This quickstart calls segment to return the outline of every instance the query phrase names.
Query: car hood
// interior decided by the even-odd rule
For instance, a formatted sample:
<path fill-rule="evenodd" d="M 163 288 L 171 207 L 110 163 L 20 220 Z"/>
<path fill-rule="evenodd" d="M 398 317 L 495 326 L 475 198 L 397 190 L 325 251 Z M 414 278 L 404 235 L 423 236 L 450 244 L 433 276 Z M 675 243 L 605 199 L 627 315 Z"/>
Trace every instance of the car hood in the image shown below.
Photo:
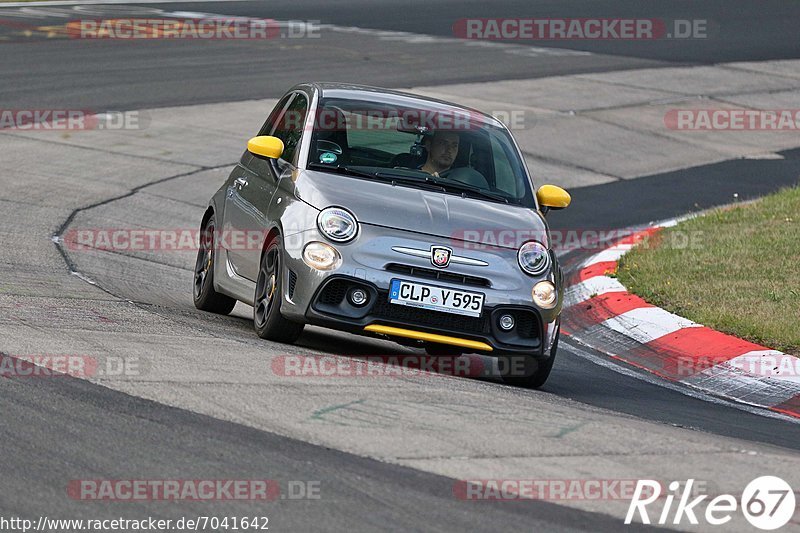
<path fill-rule="evenodd" d="M 531 209 L 409 187 L 316 171 L 302 171 L 295 181 L 295 189 L 299 198 L 318 209 L 334 205 L 346 208 L 362 223 L 428 234 L 433 236 L 516 249 L 523 243 L 533 239 L 545 242 L 546 226 L 540 214 Z"/>

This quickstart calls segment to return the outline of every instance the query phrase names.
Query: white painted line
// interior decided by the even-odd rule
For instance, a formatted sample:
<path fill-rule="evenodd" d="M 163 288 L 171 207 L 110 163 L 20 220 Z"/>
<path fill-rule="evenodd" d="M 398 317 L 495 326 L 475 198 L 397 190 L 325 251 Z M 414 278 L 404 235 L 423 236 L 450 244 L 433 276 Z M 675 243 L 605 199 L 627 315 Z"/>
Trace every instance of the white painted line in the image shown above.
<path fill-rule="evenodd" d="M 800 394 L 800 384 L 792 382 L 749 375 L 734 368 L 723 370 L 723 364 L 712 369 L 684 379 L 680 382 L 708 391 L 713 394 L 756 405 L 771 407 L 778 405 Z"/>
<path fill-rule="evenodd" d="M 616 245 L 605 250 L 591 257 L 582 264 L 581 268 L 585 268 L 594 264 L 604 262 L 617 261 L 631 249 L 631 245 Z"/>
<path fill-rule="evenodd" d="M 680 223 L 691 219 L 704 214 L 705 213 L 690 213 L 679 217 L 665 220 L 661 221 L 651 224 L 652 227 L 663 228 L 672 227 Z M 713 210 L 714 208 L 707 210 L 706 212 Z"/>
<path fill-rule="evenodd" d="M 450 43 L 460 44 L 469 47 L 482 47 L 498 49 L 513 55 L 534 56 L 581 56 L 594 55 L 590 52 L 558 48 L 548 48 L 529 46 L 521 44 L 513 44 L 490 41 L 479 41 L 449 36 L 438 36 L 401 31 L 387 30 L 328 24 L 319 24 L 320 28 L 340 33 L 346 33 L 367 35 L 386 41 L 400 41 L 413 44 Z"/>
<path fill-rule="evenodd" d="M 612 292 L 626 292 L 627 290 L 620 282 L 613 278 L 606 276 L 596 276 L 569 287 L 565 292 L 565 306 L 569 306 L 577 304 L 590 299 L 595 296 Z"/>
<path fill-rule="evenodd" d="M 745 155 L 743 159 L 754 160 L 781 160 L 785 159 L 783 155 L 776 153 L 771 152 L 769 153 L 765 153 Z"/>
<path fill-rule="evenodd" d="M 582 339 L 574 335 L 568 338 L 562 337 L 559 343 L 559 349 L 563 348 L 574 355 L 597 365 L 628 377 L 633 378 L 667 389 L 677 392 L 689 397 L 737 409 L 746 412 L 793 423 L 800 424 L 800 419 L 776 412 L 767 410 L 764 406 L 725 399 L 713 396 L 710 391 L 706 391 L 701 387 L 688 382 L 673 383 L 646 371 L 633 368 L 622 362 L 596 355 L 574 345 L 575 342 L 585 343 Z M 597 350 L 602 354 L 613 357 L 617 354 Z"/>
<path fill-rule="evenodd" d="M 704 372 L 710 375 L 721 373 L 726 373 L 730 375 L 736 370 L 758 378 L 790 382 L 798 385 L 797 393 L 800 393 L 800 358 L 774 350 L 763 350 L 759 351 L 752 351 L 724 362 Z"/>
<path fill-rule="evenodd" d="M 674 220 L 669 220 L 661 223 L 654 227 L 664 228 L 667 228 L 676 226 L 678 224 L 678 220 L 676 219 L 672 219 Z"/>
<path fill-rule="evenodd" d="M 283 25 L 294 25 L 305 24 L 316 29 L 326 30 L 334 32 L 365 35 L 385 41 L 391 41 L 425 45 L 438 44 L 454 44 L 469 47 L 487 47 L 510 54 L 533 57 L 546 56 L 591 56 L 591 52 L 559 48 L 548 48 L 490 41 L 479 41 L 444 35 L 440 36 L 410 32 L 328 24 L 323 24 L 318 21 L 284 21 Z M 41 7 L 56 6 L 74 6 L 73 10 L 77 12 L 80 5 L 103 5 L 126 6 L 132 3 L 131 10 L 136 9 L 136 4 L 179 3 L 195 3 L 191 0 L 180 0 L 176 2 L 165 2 L 161 0 L 144 0 L 140 1 L 120 0 L 92 0 L 84 1 L 61 0 L 57 1 L 0 3 L 0 15 L 27 18 L 70 17 L 73 11 L 61 9 L 36 9 Z M 180 11 L 170 12 L 155 8 L 151 10 L 154 14 L 172 17 L 203 19 L 213 19 L 217 18 L 246 20 L 250 17 L 188 11 Z M 240 0 L 196 0 L 200 2 L 231 2 Z M 2 8 L 22 8 L 15 13 L 11 11 L 3 13 Z M 120 13 L 119 9 L 113 13 Z"/>
<path fill-rule="evenodd" d="M 629 337 L 645 345 L 654 340 L 684 328 L 701 327 L 701 325 L 668 312 L 658 307 L 646 307 L 632 310 L 604 321 L 602 325 Z"/>
<path fill-rule="evenodd" d="M 159 4 L 168 3 L 172 4 L 183 3 L 199 3 L 234 2 L 242 0 L 144 0 L 51 0 L 37 2 L 10 2 L 0 4 L 0 8 L 15 7 L 59 6 L 90 5 L 98 5 L 107 4 L 111 5 L 130 4 Z"/>

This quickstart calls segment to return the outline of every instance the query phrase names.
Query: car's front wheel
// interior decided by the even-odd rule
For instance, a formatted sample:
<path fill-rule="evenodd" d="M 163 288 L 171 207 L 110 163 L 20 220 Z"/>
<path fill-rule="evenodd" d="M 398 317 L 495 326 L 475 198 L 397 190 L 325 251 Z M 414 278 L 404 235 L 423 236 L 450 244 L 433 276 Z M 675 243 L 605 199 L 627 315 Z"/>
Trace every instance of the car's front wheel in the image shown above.
<path fill-rule="evenodd" d="M 543 361 L 539 361 L 529 356 L 523 355 L 518 355 L 504 356 L 504 360 L 500 362 L 501 374 L 505 383 L 519 387 L 536 389 L 542 387 L 548 379 L 553 367 L 557 352 L 559 335 L 558 333 L 552 345 L 549 358 Z"/>
<path fill-rule="evenodd" d="M 262 255 L 254 299 L 254 323 L 257 334 L 262 338 L 278 342 L 289 343 L 294 343 L 303 331 L 304 324 L 290 321 L 280 314 L 280 304 L 282 292 L 282 259 L 283 255 L 282 242 L 280 236 L 276 236 L 267 246 Z"/>
<path fill-rule="evenodd" d="M 206 222 L 202 230 L 194 274 L 193 300 L 196 308 L 201 310 L 225 315 L 229 314 L 235 306 L 236 300 L 223 294 L 218 293 L 214 288 L 214 269 L 216 257 L 216 249 L 215 218 L 213 214 Z"/>

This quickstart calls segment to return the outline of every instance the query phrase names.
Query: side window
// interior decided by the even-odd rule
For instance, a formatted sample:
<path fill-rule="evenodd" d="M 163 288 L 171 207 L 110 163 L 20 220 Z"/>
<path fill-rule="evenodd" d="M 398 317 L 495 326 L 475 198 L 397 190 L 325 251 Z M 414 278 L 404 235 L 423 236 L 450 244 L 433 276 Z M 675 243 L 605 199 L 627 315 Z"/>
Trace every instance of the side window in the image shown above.
<path fill-rule="evenodd" d="M 273 109 L 257 135 L 262 136 L 271 135 L 275 127 L 277 119 L 285 108 L 290 99 L 292 98 L 293 94 L 289 94 L 280 100 Z"/>
<path fill-rule="evenodd" d="M 495 167 L 496 188 L 514 197 L 518 197 L 518 187 L 517 178 L 509 161 L 507 155 L 500 144 L 494 136 L 492 136 L 491 145 Z"/>
<path fill-rule="evenodd" d="M 281 139 L 284 143 L 284 151 L 281 159 L 293 163 L 295 162 L 295 154 L 301 138 L 308 109 L 308 103 L 306 97 L 301 94 L 296 94 L 284 113 L 277 122 L 272 135 Z"/>

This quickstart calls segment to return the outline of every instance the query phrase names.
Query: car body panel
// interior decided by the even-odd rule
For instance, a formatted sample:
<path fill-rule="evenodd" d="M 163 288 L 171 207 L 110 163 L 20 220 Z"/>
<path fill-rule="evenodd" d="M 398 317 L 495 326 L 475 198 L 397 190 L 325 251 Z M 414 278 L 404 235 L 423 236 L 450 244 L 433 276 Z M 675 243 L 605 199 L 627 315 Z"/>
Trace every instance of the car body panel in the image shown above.
<path fill-rule="evenodd" d="M 264 240 L 246 249 L 222 249 L 214 271 L 215 289 L 252 306 L 262 249 L 271 235 L 280 233 L 283 243 L 283 291 L 280 304 L 281 315 L 291 320 L 363 333 L 368 324 L 413 328 L 430 333 L 452 334 L 488 344 L 504 353 L 527 352 L 537 358 L 549 357 L 545 338 L 556 326 L 563 299 L 561 272 L 555 254 L 551 253 L 552 267 L 538 277 L 529 275 L 521 270 L 516 256 L 520 245 L 533 237 L 547 245 L 547 223 L 538 210 L 483 199 L 392 184 L 304 168 L 309 153 L 311 120 L 321 93 L 365 99 L 365 93 L 402 101 L 405 106 L 417 99 L 447 109 L 460 106 L 376 88 L 323 84 L 304 84 L 291 89 L 287 94 L 303 91 L 311 106 L 293 161 L 267 160 L 246 152 L 209 203 L 209 209 L 215 213 L 218 227 L 226 231 L 260 232 Z M 420 283 L 480 293 L 485 295 L 484 311 L 480 319 L 486 321 L 483 330 L 467 333 L 403 319 L 392 322 L 368 312 L 361 317 L 335 316 L 320 311 L 317 305 L 322 291 L 335 281 L 363 283 L 376 297 L 384 298 L 393 279 L 405 279 Z M 531 313 L 539 324 L 541 342 L 533 349 L 503 343 L 490 319 L 500 309 Z M 321 209 L 335 205 L 349 210 L 360 223 L 356 239 L 346 243 L 333 243 L 318 230 L 316 220 Z M 336 270 L 322 271 L 309 267 L 303 260 L 303 247 L 312 240 L 333 244 L 341 256 L 341 264 Z M 557 286 L 557 305 L 552 309 L 541 309 L 532 304 L 531 291 L 536 282 L 547 279 Z M 447 268 L 437 268 L 426 253 L 438 245 L 452 250 L 452 258 Z M 370 300 L 369 309 L 386 308 L 386 304 Z M 497 232 L 506 232 L 510 238 L 498 243 Z"/>
<path fill-rule="evenodd" d="M 303 171 L 295 184 L 299 197 L 319 209 L 336 205 L 346 207 L 362 223 L 398 228 L 434 235 L 447 240 L 464 240 L 474 242 L 485 242 L 486 235 L 499 237 L 503 240 L 498 243 L 496 238 L 494 244 L 516 249 L 534 235 L 546 240 L 546 226 L 540 214 L 528 208 L 479 199 L 403 186 L 316 171 Z"/>

